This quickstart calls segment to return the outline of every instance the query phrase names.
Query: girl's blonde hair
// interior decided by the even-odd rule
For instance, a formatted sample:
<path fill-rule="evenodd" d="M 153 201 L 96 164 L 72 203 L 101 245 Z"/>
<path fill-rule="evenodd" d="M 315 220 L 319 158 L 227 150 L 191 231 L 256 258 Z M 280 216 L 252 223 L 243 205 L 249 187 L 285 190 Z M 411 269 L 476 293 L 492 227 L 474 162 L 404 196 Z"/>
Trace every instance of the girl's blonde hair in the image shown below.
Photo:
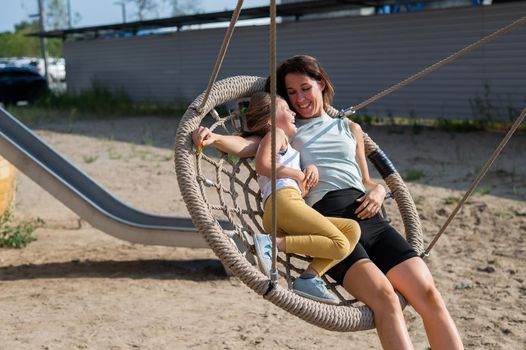
<path fill-rule="evenodd" d="M 241 136 L 245 137 L 254 135 L 264 137 L 270 130 L 271 102 L 271 97 L 269 93 L 265 92 L 256 92 L 251 97 L 247 111 L 244 117 L 246 122 L 246 127 L 244 127 L 241 133 Z M 279 100 L 281 97 L 277 96 Z"/>

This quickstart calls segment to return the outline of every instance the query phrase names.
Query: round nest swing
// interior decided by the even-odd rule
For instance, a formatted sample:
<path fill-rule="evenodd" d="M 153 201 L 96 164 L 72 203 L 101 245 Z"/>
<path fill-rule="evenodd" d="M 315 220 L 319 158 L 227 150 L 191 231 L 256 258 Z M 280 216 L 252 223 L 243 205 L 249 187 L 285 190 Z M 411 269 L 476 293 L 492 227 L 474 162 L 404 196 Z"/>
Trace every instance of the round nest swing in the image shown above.
<path fill-rule="evenodd" d="M 373 313 L 367 306 L 356 301 L 339 286 L 326 278 L 327 287 L 341 299 L 340 305 L 328 305 L 299 296 L 290 289 L 291 279 L 300 274 L 310 258 L 297 255 L 278 253 L 278 271 L 281 276 L 280 283 L 274 285 L 255 265 L 252 235 L 256 232 L 264 232 L 261 220 L 262 215 L 261 198 L 256 179 L 255 165 L 252 159 L 239 159 L 207 148 L 205 152 L 197 152 L 191 140 L 192 131 L 202 124 L 219 133 L 235 133 L 237 128 L 231 125 L 236 115 L 220 116 L 215 108 L 230 102 L 249 97 L 256 92 L 264 90 L 265 78 L 251 76 L 235 76 L 215 83 L 204 106 L 200 107 L 204 97 L 204 93 L 197 97 L 184 114 L 177 130 L 175 149 L 175 166 L 180 190 L 194 224 L 215 253 L 230 272 L 259 294 L 276 305 L 310 323 L 329 330 L 347 332 L 374 328 Z M 404 226 L 406 239 L 419 255 L 424 251 L 421 224 L 413 201 L 405 184 L 391 162 L 374 142 L 364 133 L 366 155 L 382 176 L 396 201 Z M 327 113 L 333 117 L 339 117 L 339 112 L 332 107 Z M 406 306 L 405 300 L 399 295 L 402 307 Z"/>

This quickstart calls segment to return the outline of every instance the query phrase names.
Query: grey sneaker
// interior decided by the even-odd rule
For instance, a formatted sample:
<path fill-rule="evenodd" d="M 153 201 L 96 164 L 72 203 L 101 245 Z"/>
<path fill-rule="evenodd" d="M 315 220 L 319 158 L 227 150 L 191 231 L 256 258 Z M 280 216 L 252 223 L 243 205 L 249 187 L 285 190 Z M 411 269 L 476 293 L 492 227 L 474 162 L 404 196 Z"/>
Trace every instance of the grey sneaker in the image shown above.
<path fill-rule="evenodd" d="M 322 279 L 318 277 L 308 278 L 302 278 L 300 277 L 295 279 L 293 283 L 293 289 L 295 293 L 307 298 L 321 302 L 331 304 L 339 304 L 339 299 L 327 290 L 326 286 Z"/>
<path fill-rule="evenodd" d="M 254 243 L 259 267 L 262 273 L 263 273 L 270 278 L 270 274 L 272 266 L 272 242 L 271 237 L 267 234 L 258 234 L 256 233 L 253 239 Z"/>

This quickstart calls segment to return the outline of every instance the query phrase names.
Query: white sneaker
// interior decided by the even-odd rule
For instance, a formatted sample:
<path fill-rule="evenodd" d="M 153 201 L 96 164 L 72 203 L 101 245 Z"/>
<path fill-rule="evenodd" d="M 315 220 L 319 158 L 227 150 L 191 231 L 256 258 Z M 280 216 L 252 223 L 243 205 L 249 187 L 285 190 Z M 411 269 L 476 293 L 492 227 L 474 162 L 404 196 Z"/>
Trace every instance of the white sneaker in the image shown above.
<path fill-rule="evenodd" d="M 268 234 L 260 234 L 256 233 L 253 239 L 255 247 L 257 259 L 258 259 L 258 264 L 261 271 L 263 273 L 269 278 L 272 266 L 272 240 Z"/>

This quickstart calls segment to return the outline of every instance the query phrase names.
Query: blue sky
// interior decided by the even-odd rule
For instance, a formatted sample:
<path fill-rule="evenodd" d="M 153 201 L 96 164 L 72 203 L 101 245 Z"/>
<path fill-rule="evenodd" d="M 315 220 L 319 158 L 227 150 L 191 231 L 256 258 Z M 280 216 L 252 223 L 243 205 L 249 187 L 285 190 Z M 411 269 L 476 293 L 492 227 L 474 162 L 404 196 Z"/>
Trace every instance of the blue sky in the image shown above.
<path fill-rule="evenodd" d="M 81 15 L 81 19 L 74 27 L 78 27 L 118 23 L 122 21 L 121 7 L 114 4 L 116 0 L 70 0 L 72 14 L 77 12 Z M 10 31 L 14 31 L 14 25 L 24 20 L 29 20 L 29 15 L 38 13 L 38 0 L 0 0 L 0 32 Z M 199 8 L 206 12 L 221 11 L 225 9 L 234 9 L 237 2 L 236 0 L 199 0 Z M 244 2 L 243 8 L 250 7 L 263 6 L 268 4 L 269 0 L 248 0 Z M 161 17 L 168 17 L 169 13 L 164 14 L 160 13 Z M 131 16 L 132 9 L 130 8 L 126 12 Z"/>

